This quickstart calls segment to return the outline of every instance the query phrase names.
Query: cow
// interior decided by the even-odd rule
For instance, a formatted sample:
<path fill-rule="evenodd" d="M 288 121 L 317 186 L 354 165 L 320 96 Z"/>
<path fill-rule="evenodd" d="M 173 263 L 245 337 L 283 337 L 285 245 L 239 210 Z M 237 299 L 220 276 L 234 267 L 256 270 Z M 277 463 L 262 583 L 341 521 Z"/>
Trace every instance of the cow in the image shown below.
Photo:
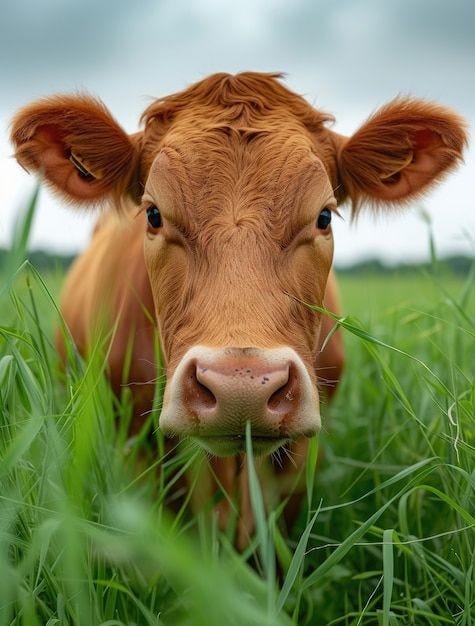
<path fill-rule="evenodd" d="M 99 331 L 115 329 L 108 354 L 108 370 L 113 389 L 119 394 L 123 384 L 131 385 L 136 427 L 151 408 L 157 371 L 155 341 L 158 328 L 167 379 L 159 423 L 165 435 L 195 438 L 208 452 L 220 482 L 229 493 L 241 488 L 241 546 L 252 530 L 252 518 L 239 459 L 244 451 L 246 423 L 250 421 L 254 452 L 268 456 L 283 446 L 293 446 L 297 471 L 303 462 L 306 441 L 320 430 L 319 392 L 331 399 L 345 363 L 340 331 L 330 334 L 334 322 L 306 305 L 339 311 L 337 288 L 332 268 L 333 242 L 331 222 L 346 201 L 355 217 L 365 203 L 386 211 L 420 197 L 459 163 L 466 141 L 465 123 L 457 114 L 437 104 L 399 96 L 375 112 L 350 138 L 331 130 L 332 116 L 315 108 L 283 85 L 281 74 L 246 72 L 235 75 L 218 72 L 182 91 L 152 102 L 142 115 L 140 131 L 128 136 L 101 102 L 88 95 L 53 95 L 21 108 L 11 124 L 16 158 L 26 170 L 40 172 L 53 190 L 75 205 L 104 206 L 89 246 L 71 268 L 62 293 L 62 312 L 79 352 L 86 356 Z M 220 515 L 225 520 L 229 509 L 222 501 Z M 130 355 L 130 365 L 124 375 L 125 355 Z"/>

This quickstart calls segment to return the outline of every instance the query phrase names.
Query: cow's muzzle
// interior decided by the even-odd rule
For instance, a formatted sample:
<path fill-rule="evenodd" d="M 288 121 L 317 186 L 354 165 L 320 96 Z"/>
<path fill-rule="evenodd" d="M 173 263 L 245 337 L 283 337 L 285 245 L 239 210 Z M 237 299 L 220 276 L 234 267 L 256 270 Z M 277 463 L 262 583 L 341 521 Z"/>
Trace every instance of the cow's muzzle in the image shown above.
<path fill-rule="evenodd" d="M 167 385 L 160 421 L 162 431 L 170 435 L 186 435 L 194 437 L 210 452 L 220 455 L 234 454 L 245 447 L 245 424 L 250 420 L 254 451 L 259 454 L 270 452 L 290 440 L 302 435 L 313 436 L 320 428 L 318 393 L 301 359 L 294 350 L 286 347 L 269 349 L 257 348 L 212 348 L 197 346 L 188 351 L 183 357 Z"/>

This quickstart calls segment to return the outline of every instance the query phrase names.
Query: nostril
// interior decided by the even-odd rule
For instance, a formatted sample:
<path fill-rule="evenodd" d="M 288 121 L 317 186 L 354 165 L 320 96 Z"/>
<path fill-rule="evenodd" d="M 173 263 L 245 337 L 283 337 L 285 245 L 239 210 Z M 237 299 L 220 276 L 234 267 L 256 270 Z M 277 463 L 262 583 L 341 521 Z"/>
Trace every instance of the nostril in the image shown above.
<path fill-rule="evenodd" d="M 217 403 L 216 397 L 214 395 L 207 387 L 198 381 L 196 381 L 195 399 L 195 403 L 204 409 L 210 409 L 215 407 Z"/>
<path fill-rule="evenodd" d="M 185 396 L 188 404 L 197 412 L 208 409 L 213 409 L 217 403 L 217 399 L 210 389 L 204 384 L 198 380 L 196 363 L 191 363 L 184 379 Z"/>
<path fill-rule="evenodd" d="M 291 408 L 294 397 L 291 389 L 287 383 L 279 389 L 274 392 L 269 399 L 267 405 L 270 410 L 276 412 L 287 412 Z"/>
<path fill-rule="evenodd" d="M 272 411 L 280 413 L 288 413 L 296 406 L 298 390 L 298 376 L 294 365 L 290 363 L 289 370 L 288 380 L 280 387 L 272 393 L 267 403 L 267 407 Z"/>

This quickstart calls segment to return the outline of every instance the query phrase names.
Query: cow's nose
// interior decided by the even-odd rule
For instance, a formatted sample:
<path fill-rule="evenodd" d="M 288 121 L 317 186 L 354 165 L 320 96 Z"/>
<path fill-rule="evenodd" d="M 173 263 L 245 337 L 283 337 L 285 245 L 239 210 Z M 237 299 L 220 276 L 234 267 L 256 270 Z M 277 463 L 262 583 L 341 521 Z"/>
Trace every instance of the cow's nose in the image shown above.
<path fill-rule="evenodd" d="M 243 359 L 236 348 L 237 354 L 213 361 L 198 359 L 190 364 L 183 381 L 185 390 L 185 403 L 190 415 L 196 416 L 204 427 L 220 426 L 234 421 L 235 429 L 242 431 L 242 425 L 248 419 L 258 431 L 267 433 L 277 428 L 285 417 L 293 410 L 298 392 L 298 377 L 290 362 L 271 364 L 254 359 Z"/>
<path fill-rule="evenodd" d="M 165 433 L 195 436 L 209 449 L 218 454 L 230 454 L 238 448 L 242 448 L 246 422 L 250 422 L 254 442 L 263 447 L 278 447 L 286 439 L 318 432 L 320 424 L 317 390 L 300 358 L 294 350 L 287 347 L 266 349 L 260 348 L 214 348 L 195 346 L 185 354 L 167 384 L 160 421 L 160 426 Z"/>

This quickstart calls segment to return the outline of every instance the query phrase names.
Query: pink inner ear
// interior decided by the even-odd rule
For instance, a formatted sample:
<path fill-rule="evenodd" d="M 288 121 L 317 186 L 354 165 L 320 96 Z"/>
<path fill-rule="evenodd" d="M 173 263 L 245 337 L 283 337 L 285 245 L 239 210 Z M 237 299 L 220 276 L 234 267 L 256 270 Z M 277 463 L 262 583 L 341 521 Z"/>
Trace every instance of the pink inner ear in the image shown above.
<path fill-rule="evenodd" d="M 433 131 L 426 129 L 422 129 L 411 133 L 411 140 L 415 151 L 426 148 L 430 146 L 438 136 Z"/>
<path fill-rule="evenodd" d="M 444 147 L 444 143 L 438 134 L 428 129 L 421 129 L 411 133 L 410 137 L 413 148 L 413 156 L 411 161 L 392 176 L 391 179 L 383 180 L 379 192 L 382 198 L 389 201 L 396 200 L 416 194 L 422 189 L 438 174 L 441 169 L 441 164 L 438 157 L 439 149 Z"/>
<path fill-rule="evenodd" d="M 80 200 L 91 200 L 98 196 L 98 185 L 96 180 L 88 180 L 81 177 L 77 169 L 71 162 L 69 158 L 69 149 L 54 128 L 49 127 L 45 127 L 37 130 L 35 137 L 36 141 L 42 144 L 43 148 L 40 154 L 38 166 L 44 170 L 45 177 L 60 189 L 74 198 Z"/>

